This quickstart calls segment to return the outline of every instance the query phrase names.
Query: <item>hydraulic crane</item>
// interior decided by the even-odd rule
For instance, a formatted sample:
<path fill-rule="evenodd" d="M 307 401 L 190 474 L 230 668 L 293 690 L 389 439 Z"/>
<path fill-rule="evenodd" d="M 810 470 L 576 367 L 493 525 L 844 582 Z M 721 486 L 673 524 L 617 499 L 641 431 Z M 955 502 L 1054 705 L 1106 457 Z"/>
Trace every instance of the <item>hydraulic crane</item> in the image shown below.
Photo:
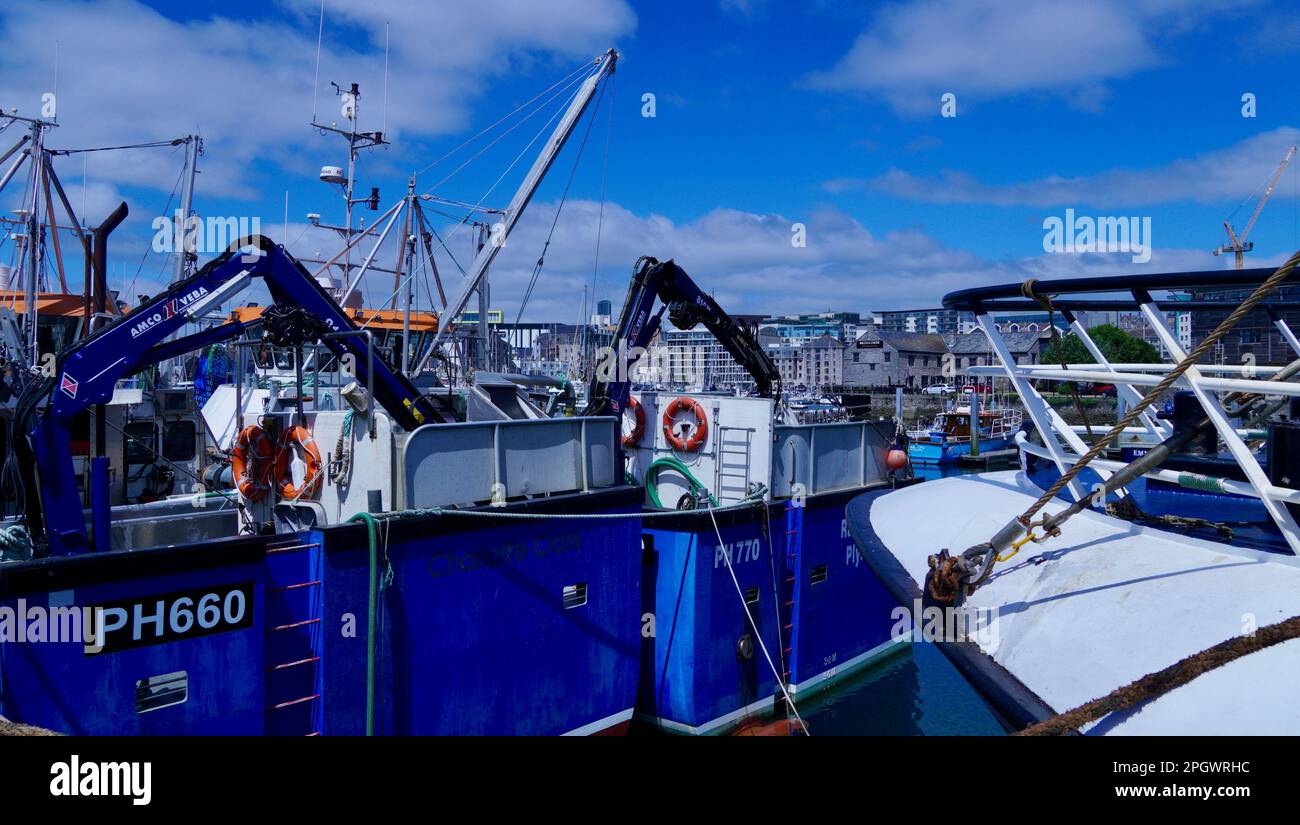
<path fill-rule="evenodd" d="M 358 383 L 373 385 L 374 398 L 403 429 L 412 430 L 423 423 L 443 421 L 434 406 L 402 374 L 389 367 L 360 334 L 344 311 L 288 251 L 262 236 L 241 239 L 198 272 L 63 351 L 52 374 L 32 383 L 16 408 L 15 431 L 29 434 L 31 455 L 22 456 L 28 525 L 35 543 L 47 542 L 51 555 L 85 552 L 90 548 L 70 445 L 73 419 L 79 413 L 110 400 L 117 382 L 164 360 L 239 336 L 258 323 L 233 321 L 174 340 L 167 340 L 206 312 L 231 300 L 259 278 L 267 285 L 277 312 L 267 313 L 296 329 L 300 344 L 319 339 L 339 358 L 348 360 Z M 107 508 L 107 498 L 97 503 L 92 495 L 92 510 Z"/>
<path fill-rule="evenodd" d="M 661 262 L 647 255 L 637 262 L 612 343 L 612 358 L 603 359 L 594 372 L 589 386 L 587 415 L 622 415 L 630 394 L 630 371 L 632 366 L 627 360 L 643 353 L 659 329 L 666 311 L 674 327 L 687 331 L 702 323 L 732 357 L 754 379 L 760 396 L 780 398 L 780 374 L 751 331 L 733 318 L 710 296 L 698 287 L 682 268 L 673 261 Z M 663 303 L 657 313 L 651 314 L 657 299 Z"/>

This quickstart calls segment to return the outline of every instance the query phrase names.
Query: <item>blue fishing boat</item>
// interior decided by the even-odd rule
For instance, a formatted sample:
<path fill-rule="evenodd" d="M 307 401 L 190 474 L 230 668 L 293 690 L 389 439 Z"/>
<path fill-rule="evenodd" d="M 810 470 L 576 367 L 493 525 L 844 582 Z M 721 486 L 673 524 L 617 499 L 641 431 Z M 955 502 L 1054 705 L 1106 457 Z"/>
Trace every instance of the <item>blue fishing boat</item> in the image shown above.
<path fill-rule="evenodd" d="M 988 407 L 968 402 L 954 403 L 951 408 L 937 414 L 928 427 L 908 432 L 908 457 L 916 464 L 931 465 L 954 463 L 962 456 L 969 455 L 974 451 L 997 451 L 1014 447 L 1014 437 L 1021 427 L 1024 414 L 1019 410 L 991 402 Z M 978 428 L 973 428 L 972 406 L 978 411 Z"/>

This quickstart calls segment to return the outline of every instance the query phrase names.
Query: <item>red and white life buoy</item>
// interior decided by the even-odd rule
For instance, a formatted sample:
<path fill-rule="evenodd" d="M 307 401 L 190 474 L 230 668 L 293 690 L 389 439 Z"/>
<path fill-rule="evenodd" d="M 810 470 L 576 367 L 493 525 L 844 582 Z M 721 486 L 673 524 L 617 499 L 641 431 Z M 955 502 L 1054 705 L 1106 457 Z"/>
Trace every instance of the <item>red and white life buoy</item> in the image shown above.
<path fill-rule="evenodd" d="M 293 500 L 312 497 L 319 488 L 322 477 L 322 462 L 321 455 L 310 430 L 306 426 L 296 425 L 284 430 L 279 441 L 275 462 L 275 477 L 281 497 Z M 294 485 L 292 473 L 292 460 L 296 451 L 300 449 L 307 466 L 306 473 L 301 485 Z"/>
<path fill-rule="evenodd" d="M 675 399 L 668 405 L 663 414 L 662 425 L 665 437 L 675 450 L 688 452 L 699 451 L 707 437 L 708 428 L 706 414 L 700 402 L 688 396 L 683 396 Z M 673 431 L 676 415 L 683 411 L 689 412 L 695 418 L 695 425 L 691 427 L 689 435 L 684 439 Z"/>
<path fill-rule="evenodd" d="M 644 434 L 646 426 L 646 417 L 643 407 L 635 397 L 629 397 L 625 411 L 631 411 L 634 415 L 634 425 L 630 432 L 622 437 L 622 445 L 629 448 L 636 447 L 640 442 Z"/>
<path fill-rule="evenodd" d="M 241 430 L 235 438 L 231 452 L 231 460 L 233 477 L 240 494 L 250 501 L 259 501 L 267 494 L 273 463 L 273 446 L 270 438 L 264 429 L 255 423 Z"/>

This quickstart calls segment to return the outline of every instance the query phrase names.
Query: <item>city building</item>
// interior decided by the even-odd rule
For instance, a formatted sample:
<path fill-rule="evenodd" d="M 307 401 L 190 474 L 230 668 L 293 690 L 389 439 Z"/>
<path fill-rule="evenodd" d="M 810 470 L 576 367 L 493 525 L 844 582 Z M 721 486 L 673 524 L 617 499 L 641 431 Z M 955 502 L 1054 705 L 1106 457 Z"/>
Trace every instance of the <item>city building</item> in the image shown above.
<path fill-rule="evenodd" d="M 943 308 L 880 311 L 875 314 L 879 321 L 879 325 L 884 332 L 901 333 L 952 334 L 971 331 L 977 326 L 974 314 L 970 312 Z"/>
<path fill-rule="evenodd" d="M 952 365 L 958 377 L 971 367 L 999 365 L 999 361 L 986 335 L 981 331 L 969 333 L 945 336 L 945 343 L 952 356 Z M 1050 330 L 1038 331 L 1019 331 L 1002 333 L 1003 343 L 1018 365 L 1033 365 L 1041 363 L 1042 352 L 1051 342 Z"/>
<path fill-rule="evenodd" d="M 859 312 L 829 312 L 763 318 L 760 323 L 760 330 L 765 334 L 779 338 L 783 344 L 796 345 L 825 336 L 829 336 L 842 343 L 856 340 L 856 335 L 864 324 Z"/>
<path fill-rule="evenodd" d="M 943 336 L 938 334 L 870 329 L 844 349 L 841 382 L 844 386 L 867 388 L 890 388 L 900 386 L 915 389 L 946 381 L 943 373 L 945 360 L 948 350 Z"/>
<path fill-rule="evenodd" d="M 1257 365 L 1283 365 L 1294 359 L 1296 354 L 1282 336 L 1266 311 L 1258 309 L 1244 316 L 1208 354 L 1208 360 L 1220 364 L 1243 364 L 1252 359 Z M 1252 290 L 1216 290 L 1195 290 L 1190 296 L 1191 300 L 1223 302 L 1223 310 L 1200 310 L 1194 313 L 1185 312 L 1190 340 L 1185 349 L 1203 340 L 1239 305 L 1247 298 Z M 1300 301 L 1300 287 L 1283 284 L 1269 296 L 1268 303 L 1292 303 Z M 1300 311 L 1291 309 L 1278 309 L 1277 314 L 1293 331 L 1300 330 Z"/>

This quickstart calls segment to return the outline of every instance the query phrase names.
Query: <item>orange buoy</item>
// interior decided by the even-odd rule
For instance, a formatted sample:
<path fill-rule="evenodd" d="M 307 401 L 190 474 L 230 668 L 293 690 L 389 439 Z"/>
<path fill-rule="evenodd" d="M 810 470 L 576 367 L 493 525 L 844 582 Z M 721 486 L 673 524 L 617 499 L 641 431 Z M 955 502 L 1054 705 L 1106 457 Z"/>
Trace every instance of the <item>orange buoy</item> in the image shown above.
<path fill-rule="evenodd" d="M 231 460 L 233 476 L 239 493 L 250 501 L 260 501 L 266 494 L 273 465 L 273 449 L 271 441 L 265 430 L 260 425 L 252 424 L 241 430 L 236 436 L 231 452 Z"/>
<path fill-rule="evenodd" d="M 675 450 L 688 452 L 699 451 L 707 437 L 708 428 L 706 415 L 702 405 L 696 399 L 686 396 L 675 398 L 667 407 L 663 415 L 662 426 L 665 437 Z M 690 412 L 696 423 L 691 429 L 689 436 L 684 439 L 672 430 L 676 415 L 684 410 Z"/>
<path fill-rule="evenodd" d="M 899 470 L 908 465 L 908 456 L 906 451 L 896 447 L 889 450 L 886 456 L 886 465 L 891 470 Z"/>
<path fill-rule="evenodd" d="M 322 462 L 320 452 L 309 429 L 301 425 L 294 425 L 283 431 L 279 442 L 275 462 L 275 476 L 281 498 L 297 499 L 314 496 L 320 486 L 322 470 Z M 301 450 L 307 469 L 302 484 L 295 486 L 292 475 L 291 459 L 296 450 Z"/>

